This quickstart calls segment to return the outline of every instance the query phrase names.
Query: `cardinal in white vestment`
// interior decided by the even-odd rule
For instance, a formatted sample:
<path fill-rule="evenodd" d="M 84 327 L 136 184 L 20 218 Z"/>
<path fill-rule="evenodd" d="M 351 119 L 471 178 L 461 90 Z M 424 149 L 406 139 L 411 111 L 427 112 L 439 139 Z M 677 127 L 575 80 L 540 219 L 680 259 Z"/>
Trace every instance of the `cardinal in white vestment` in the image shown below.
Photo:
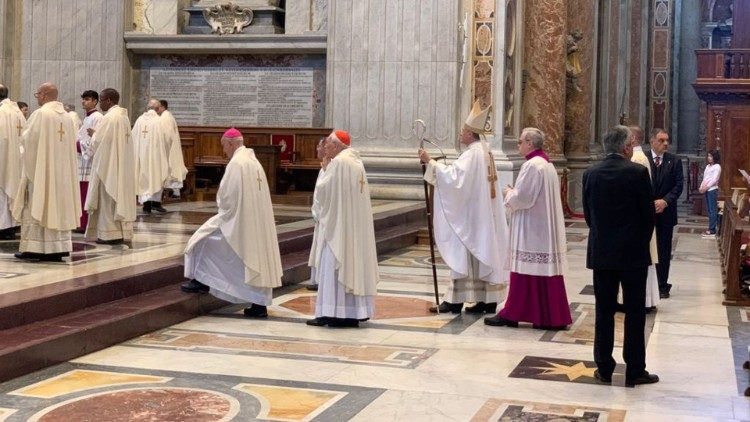
<path fill-rule="evenodd" d="M 136 159 L 137 191 L 145 213 L 150 213 L 152 209 L 152 203 L 160 203 L 164 186 L 168 183 L 169 179 L 168 147 L 167 138 L 162 128 L 162 121 L 156 111 L 159 106 L 158 100 L 150 100 L 148 105 L 149 110 L 142 114 L 136 121 L 132 131 Z"/>
<path fill-rule="evenodd" d="M 489 109 L 482 110 L 477 101 L 466 121 L 459 139 L 467 148 L 451 166 L 434 161 L 424 149 L 420 150 L 420 160 L 427 165 L 424 179 L 434 186 L 433 213 L 435 240 L 441 256 L 451 270 L 451 281 L 439 307 L 430 308 L 431 312 L 445 312 L 460 313 L 465 302 L 474 302 L 474 306 L 467 307 L 466 311 L 472 313 L 494 313 L 501 298 L 501 285 L 508 282 L 507 262 L 508 244 L 508 229 L 504 206 L 496 185 L 497 181 L 494 159 L 488 146 L 479 140 L 483 132 Z"/>
<path fill-rule="evenodd" d="M 519 322 L 531 322 L 536 329 L 554 330 L 565 329 L 572 321 L 563 276 L 567 264 L 565 227 L 559 181 L 555 167 L 543 150 L 545 135 L 540 129 L 526 128 L 522 132 L 518 142 L 519 152 L 527 160 L 521 167 L 515 186 L 503 188 L 504 201 L 510 212 L 510 250 L 510 282 L 508 295 L 503 308 L 496 316 L 485 318 L 486 325 L 517 327 Z"/>
<path fill-rule="evenodd" d="M 655 229 L 650 242 L 650 252 L 652 264 L 648 267 L 646 288 L 645 305 L 648 312 L 652 311 L 660 302 L 658 279 L 656 269 L 656 265 L 658 262 L 658 253 L 656 239 L 656 232 Z M 633 153 L 631 161 L 642 165 L 648 169 L 649 177 L 652 178 L 651 167 L 647 157 L 642 148 L 643 132 L 641 128 L 637 126 L 630 126 L 631 134 L 631 144 L 633 147 Z M 620 297 L 619 303 L 622 304 L 621 289 L 620 290 Z M 619 309 L 624 313 L 624 307 Z"/>
<path fill-rule="evenodd" d="M 323 162 L 325 158 L 324 144 L 327 137 L 322 137 L 319 141 L 317 147 L 316 146 L 317 159 L 321 161 L 321 168 L 319 171 L 315 184 L 316 188 L 313 194 L 313 209 L 316 209 L 316 197 L 315 192 L 317 191 L 317 187 L 325 173 L 322 167 Z M 316 277 L 316 273 L 314 265 L 314 258 L 311 254 L 308 264 L 311 268 L 311 278 L 310 280 L 311 284 L 306 287 L 309 290 L 314 291 L 318 291 L 318 283 Z M 319 233 L 317 220 L 314 221 L 316 226 L 314 231 L 313 244 L 316 242 L 316 237 Z"/>
<path fill-rule="evenodd" d="M 325 140 L 324 147 L 326 157 L 323 162 L 323 174 L 316 186 L 312 214 L 316 223 L 313 243 L 310 254 L 310 263 L 318 285 L 318 292 L 315 309 L 315 318 L 306 323 L 313 326 L 358 327 L 359 322 L 374 317 L 374 304 L 379 276 L 370 193 L 364 166 L 358 152 L 350 147 L 350 136 L 346 131 L 336 130 Z"/>
<path fill-rule="evenodd" d="M 40 107 L 29 117 L 22 136 L 22 175 L 13 204 L 13 217 L 21 223 L 21 240 L 16 258 L 35 261 L 61 261 L 72 249 L 71 230 L 77 227 L 81 213 L 79 186 L 76 175 L 76 157 L 75 134 L 73 123 L 63 108 L 63 104 L 58 101 L 58 88 L 50 83 L 45 83 L 38 88 L 35 96 Z"/>
<path fill-rule="evenodd" d="M 85 208 L 86 198 L 88 191 L 93 155 L 92 137 L 89 130 L 93 133 L 95 127 L 96 127 L 103 116 L 101 112 L 96 109 L 99 102 L 99 95 L 96 91 L 90 90 L 85 90 L 81 96 L 81 103 L 85 112 L 85 116 L 80 128 L 77 133 L 77 141 L 76 143 L 78 163 L 78 177 L 81 195 L 81 207 Z M 88 224 L 88 212 L 84 209 L 80 219 L 80 226 L 73 231 L 80 233 L 84 233 Z"/>
<path fill-rule="evenodd" d="M 185 276 L 193 280 L 182 285 L 182 291 L 189 293 L 210 293 L 218 298 L 234 303 L 248 303 L 252 305 L 244 310 L 245 316 L 255 318 L 267 318 L 267 307 L 273 302 L 272 289 L 282 285 L 281 279 L 283 275 L 270 191 L 264 170 L 251 149 L 244 146 L 241 133 L 233 128 L 226 131 L 221 139 L 223 151 L 230 160 L 221 181 L 217 194 L 218 213 L 201 226 L 190 239 L 185 249 Z"/>
<path fill-rule="evenodd" d="M 12 217 L 11 206 L 18 187 L 21 175 L 21 154 L 20 150 L 23 127 L 26 121 L 17 104 L 8 98 L 9 92 L 7 87 L 0 85 L 0 162 L 5 163 L 0 173 L 0 240 L 6 240 L 15 239 L 15 234 L 17 223 Z"/>
<path fill-rule="evenodd" d="M 105 114 L 95 129 L 92 141 L 93 151 L 92 174 L 85 207 L 89 214 L 89 219 L 86 231 L 86 238 L 101 244 L 120 244 L 133 238 L 133 223 L 136 217 L 135 186 L 136 178 L 134 152 L 131 137 L 131 128 L 127 110 L 118 105 L 120 97 L 118 92 L 111 88 L 105 88 L 100 94 L 100 107 Z"/>
<path fill-rule="evenodd" d="M 161 118 L 165 138 L 168 144 L 169 180 L 164 188 L 172 189 L 172 197 L 179 197 L 181 188 L 188 172 L 184 162 L 182 147 L 178 126 L 176 120 L 172 114 L 168 109 L 168 102 L 165 100 L 159 100 L 160 106 L 157 111 Z"/>

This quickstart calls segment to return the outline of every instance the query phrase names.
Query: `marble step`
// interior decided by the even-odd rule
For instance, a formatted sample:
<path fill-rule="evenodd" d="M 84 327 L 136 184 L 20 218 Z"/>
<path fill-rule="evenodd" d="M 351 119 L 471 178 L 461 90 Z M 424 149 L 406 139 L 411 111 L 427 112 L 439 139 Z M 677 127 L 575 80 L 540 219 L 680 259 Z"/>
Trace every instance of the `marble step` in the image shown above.
<path fill-rule="evenodd" d="M 225 305 L 225 303 L 208 295 L 193 295 L 182 293 L 177 283 L 125 298 L 82 309 L 52 318 L 1 331 L 0 332 L 0 382 L 103 349 L 153 331 L 170 326 L 206 313 Z"/>

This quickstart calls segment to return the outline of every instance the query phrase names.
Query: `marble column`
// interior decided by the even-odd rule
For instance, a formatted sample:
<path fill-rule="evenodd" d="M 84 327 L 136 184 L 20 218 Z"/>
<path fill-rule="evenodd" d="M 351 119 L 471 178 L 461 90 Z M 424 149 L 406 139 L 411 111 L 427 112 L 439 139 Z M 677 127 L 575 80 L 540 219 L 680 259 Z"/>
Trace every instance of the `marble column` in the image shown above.
<path fill-rule="evenodd" d="M 540 128 L 548 137 L 544 148 L 556 162 L 564 161 L 564 138 L 566 74 L 566 43 L 567 27 L 566 23 L 567 9 L 565 0 L 525 0 L 524 57 L 524 68 L 528 75 L 523 96 L 523 126 L 532 126 Z"/>
<path fill-rule="evenodd" d="M 590 117 L 594 115 L 594 98 L 596 74 L 595 70 L 597 38 L 597 4 L 588 0 L 567 0 L 568 39 L 567 52 L 567 65 L 568 79 L 566 92 L 565 136 L 564 151 L 570 172 L 568 176 L 569 206 L 576 211 L 582 210 L 582 174 L 589 167 L 591 159 L 590 144 L 594 139 L 594 120 Z"/>

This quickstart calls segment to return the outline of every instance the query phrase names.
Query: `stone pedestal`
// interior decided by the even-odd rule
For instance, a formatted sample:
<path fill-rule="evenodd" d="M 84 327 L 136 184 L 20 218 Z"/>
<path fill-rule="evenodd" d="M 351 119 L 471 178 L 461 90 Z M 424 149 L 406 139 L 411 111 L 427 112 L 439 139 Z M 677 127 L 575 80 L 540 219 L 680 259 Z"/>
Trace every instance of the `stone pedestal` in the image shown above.
<path fill-rule="evenodd" d="M 523 96 L 523 107 L 522 118 L 523 126 L 534 126 L 544 131 L 547 137 L 545 149 L 556 162 L 563 158 L 564 148 L 564 140 L 566 73 L 565 69 L 566 51 L 565 47 L 567 31 L 566 23 L 567 9 L 565 0 L 524 0 L 525 10 L 524 47 L 524 70 L 529 73 Z"/>

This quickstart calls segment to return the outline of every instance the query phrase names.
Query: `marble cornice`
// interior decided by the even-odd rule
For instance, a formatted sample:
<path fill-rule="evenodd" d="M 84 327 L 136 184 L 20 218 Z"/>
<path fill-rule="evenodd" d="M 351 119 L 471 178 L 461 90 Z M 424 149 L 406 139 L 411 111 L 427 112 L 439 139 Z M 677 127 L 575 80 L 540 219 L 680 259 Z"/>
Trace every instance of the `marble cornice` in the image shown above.
<path fill-rule="evenodd" d="M 159 35 L 127 32 L 124 36 L 126 50 L 138 54 L 284 54 L 325 54 L 327 49 L 327 34 L 321 33 L 293 35 L 289 34 L 247 34 L 216 36 L 211 34 Z"/>

